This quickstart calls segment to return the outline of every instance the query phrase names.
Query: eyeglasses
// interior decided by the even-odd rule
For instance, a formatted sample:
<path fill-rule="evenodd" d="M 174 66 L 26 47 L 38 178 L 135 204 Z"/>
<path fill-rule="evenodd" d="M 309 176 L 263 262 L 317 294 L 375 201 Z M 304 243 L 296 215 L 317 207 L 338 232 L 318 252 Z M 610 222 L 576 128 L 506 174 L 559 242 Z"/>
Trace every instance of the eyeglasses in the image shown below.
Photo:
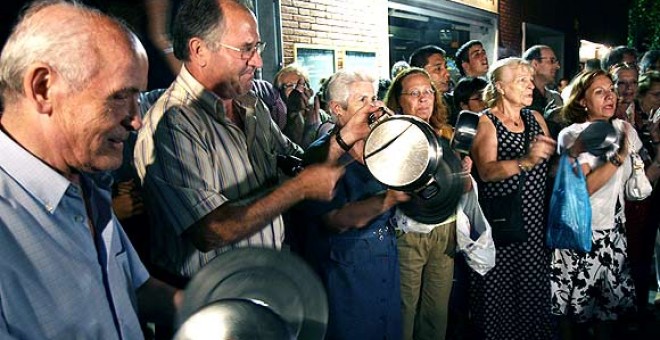
<path fill-rule="evenodd" d="M 299 82 L 295 83 L 291 82 L 292 83 L 285 83 L 280 85 L 281 89 L 284 90 L 291 88 L 295 88 L 301 90 L 303 90 L 310 89 L 310 88 L 307 82 Z"/>
<path fill-rule="evenodd" d="M 403 92 L 400 94 L 405 95 L 409 95 L 416 99 L 429 95 L 430 96 L 434 95 L 436 92 L 436 90 L 432 88 L 429 88 L 422 91 L 416 89 L 408 92 Z"/>
<path fill-rule="evenodd" d="M 227 44 L 219 43 L 219 45 L 228 49 L 241 53 L 240 56 L 241 59 L 248 60 L 253 57 L 255 53 L 261 54 L 264 50 L 266 46 L 266 42 L 257 42 L 253 47 L 241 48 L 235 47 Z"/>
<path fill-rule="evenodd" d="M 554 65 L 555 64 L 559 64 L 560 62 L 559 60 L 554 57 L 540 57 L 536 59 L 538 60 L 542 60 L 546 59 L 550 61 L 550 63 Z"/>

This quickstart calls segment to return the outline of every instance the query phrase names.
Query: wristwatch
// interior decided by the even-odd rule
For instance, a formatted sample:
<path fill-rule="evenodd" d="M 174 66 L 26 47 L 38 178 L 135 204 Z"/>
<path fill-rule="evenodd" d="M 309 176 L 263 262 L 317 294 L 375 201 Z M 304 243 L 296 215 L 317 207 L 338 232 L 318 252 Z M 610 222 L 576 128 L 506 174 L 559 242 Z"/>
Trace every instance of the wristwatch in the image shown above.
<path fill-rule="evenodd" d="M 620 155 L 617 153 L 614 154 L 614 155 L 609 158 L 609 162 L 616 166 L 616 167 L 620 167 L 621 166 L 623 162 Z"/>

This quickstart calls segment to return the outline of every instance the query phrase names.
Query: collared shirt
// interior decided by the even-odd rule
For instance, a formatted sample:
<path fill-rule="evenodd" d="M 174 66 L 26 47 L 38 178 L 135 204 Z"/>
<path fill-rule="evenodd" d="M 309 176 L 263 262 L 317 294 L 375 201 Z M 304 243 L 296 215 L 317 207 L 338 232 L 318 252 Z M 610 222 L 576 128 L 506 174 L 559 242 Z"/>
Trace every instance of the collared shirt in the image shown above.
<path fill-rule="evenodd" d="M 0 132 L 0 234 L 0 338 L 11 337 L 27 339 L 138 339 L 143 337 L 136 313 L 137 308 L 135 292 L 149 277 L 112 211 L 109 185 L 111 181 L 108 175 L 81 175 L 81 186 L 72 183 L 17 144 L 4 133 Z M 90 219 L 95 228 L 96 239 L 93 239 L 89 226 Z M 89 203 L 90 215 L 85 208 L 85 198 Z"/>
<path fill-rule="evenodd" d="M 262 230 L 239 242 L 204 253 L 196 249 L 189 238 L 181 236 L 188 228 L 221 205 L 227 203 L 248 204 L 279 184 L 277 161 L 277 154 L 301 154 L 302 150 L 283 135 L 271 118 L 265 105 L 252 94 L 248 94 L 234 101 L 234 107 L 243 119 L 243 129 L 226 118 L 223 103 L 217 95 L 206 90 L 184 67 L 175 81 L 145 116 L 143 126 L 139 133 L 135 151 L 135 164 L 145 191 L 147 210 L 152 218 L 152 261 L 165 270 L 188 278 L 220 253 L 236 247 L 257 246 L 280 248 L 284 236 L 282 217 L 278 216 L 264 226 Z"/>

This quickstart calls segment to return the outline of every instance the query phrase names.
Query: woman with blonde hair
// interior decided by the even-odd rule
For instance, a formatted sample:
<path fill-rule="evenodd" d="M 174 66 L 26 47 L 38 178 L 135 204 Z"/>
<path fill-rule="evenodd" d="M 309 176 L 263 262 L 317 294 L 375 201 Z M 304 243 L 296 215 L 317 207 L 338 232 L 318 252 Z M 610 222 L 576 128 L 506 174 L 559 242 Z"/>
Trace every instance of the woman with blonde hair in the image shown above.
<path fill-rule="evenodd" d="M 505 58 L 494 63 L 488 73 L 489 83 L 484 91 L 484 98 L 488 108 L 480 118 L 471 151 L 472 157 L 480 178 L 479 197 L 482 208 L 486 208 L 486 203 L 497 201 L 514 201 L 511 197 L 520 197 L 521 207 L 511 206 L 507 208 L 512 211 L 521 210 L 523 232 L 518 232 L 518 240 L 498 238 L 501 232 L 490 218 L 496 247 L 496 266 L 483 276 L 472 272 L 470 308 L 474 324 L 475 338 L 482 339 L 550 339 L 554 337 L 550 311 L 549 252 L 544 246 L 545 186 L 548 170 L 548 160 L 555 150 L 555 142 L 550 138 L 547 126 L 541 114 L 524 108 L 532 104 L 533 80 L 534 70 L 528 62 L 520 58 Z"/>

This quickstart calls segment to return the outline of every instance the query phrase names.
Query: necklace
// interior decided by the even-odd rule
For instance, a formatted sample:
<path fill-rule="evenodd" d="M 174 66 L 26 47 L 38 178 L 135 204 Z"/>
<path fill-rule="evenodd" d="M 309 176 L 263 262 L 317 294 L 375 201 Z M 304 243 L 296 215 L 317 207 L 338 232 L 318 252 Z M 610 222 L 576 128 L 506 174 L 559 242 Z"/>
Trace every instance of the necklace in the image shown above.
<path fill-rule="evenodd" d="M 513 123 L 514 126 L 519 127 L 522 122 L 522 117 L 520 116 L 519 115 L 517 120 L 515 120 L 503 113 L 502 112 L 502 116 L 506 118 L 506 121 Z"/>

